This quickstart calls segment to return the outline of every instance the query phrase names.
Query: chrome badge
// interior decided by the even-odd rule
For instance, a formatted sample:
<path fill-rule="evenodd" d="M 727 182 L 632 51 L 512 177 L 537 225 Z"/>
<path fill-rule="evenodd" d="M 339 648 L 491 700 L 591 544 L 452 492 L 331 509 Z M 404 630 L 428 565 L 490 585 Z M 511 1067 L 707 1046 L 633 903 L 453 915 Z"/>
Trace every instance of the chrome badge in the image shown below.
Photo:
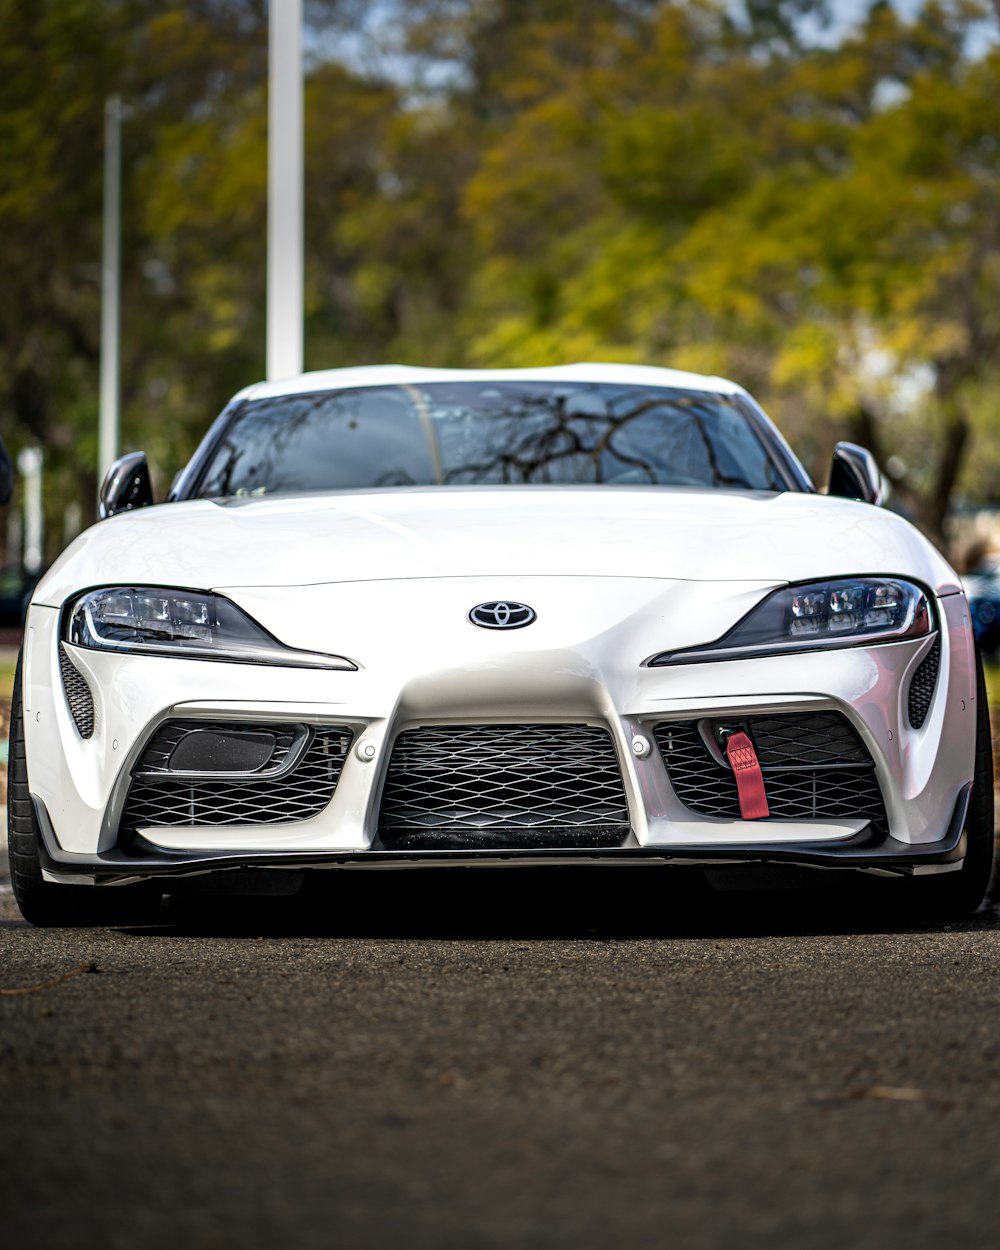
<path fill-rule="evenodd" d="M 476 625 L 490 629 L 510 629 L 521 628 L 531 624 L 536 618 L 536 612 L 527 605 L 512 601 L 492 601 L 476 605 L 469 613 L 469 619 Z"/>

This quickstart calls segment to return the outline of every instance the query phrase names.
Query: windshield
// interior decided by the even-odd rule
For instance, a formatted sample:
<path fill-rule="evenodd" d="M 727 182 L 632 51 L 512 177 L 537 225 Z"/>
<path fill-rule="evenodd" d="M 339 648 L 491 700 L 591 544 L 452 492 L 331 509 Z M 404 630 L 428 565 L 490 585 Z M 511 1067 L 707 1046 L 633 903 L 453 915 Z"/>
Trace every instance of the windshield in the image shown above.
<path fill-rule="evenodd" d="M 647 386 L 467 381 L 426 384 L 381 386 L 261 399 L 238 410 L 211 458 L 198 493 L 201 497 L 252 496 L 274 493 L 409 486 L 570 484 L 655 485 L 765 490 L 787 490 L 786 481 L 744 412 L 728 396 Z"/>

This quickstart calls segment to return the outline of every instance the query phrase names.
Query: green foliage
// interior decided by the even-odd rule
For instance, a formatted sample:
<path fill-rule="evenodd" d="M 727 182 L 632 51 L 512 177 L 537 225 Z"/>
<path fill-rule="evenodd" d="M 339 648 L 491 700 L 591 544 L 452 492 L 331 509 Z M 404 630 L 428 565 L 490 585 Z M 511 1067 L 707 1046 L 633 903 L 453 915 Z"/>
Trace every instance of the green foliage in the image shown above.
<path fill-rule="evenodd" d="M 802 0 L 484 0 L 415 0 L 371 9 L 352 0 L 315 0 L 307 91 L 306 365 L 312 368 L 399 358 L 419 363 L 521 365 L 587 358 L 653 362 L 731 375 L 758 393 L 821 479 L 835 438 L 858 436 L 897 465 L 897 491 L 930 532 L 941 535 L 948 501 L 960 486 L 1000 503 L 1000 60 L 991 8 L 974 0 L 929 0 L 914 18 L 876 2 L 857 29 L 816 42 L 829 5 Z M 263 0 L 118 0 L 0 0 L 0 409 L 10 444 L 45 443 L 53 547 L 67 500 L 92 508 L 94 473 L 103 98 L 117 90 L 125 99 L 124 443 L 148 449 L 161 493 L 226 398 L 263 372 L 266 187 L 266 7 Z M 357 52 L 377 13 L 389 60 Z M 355 29 L 351 61 L 335 59 L 340 34 Z M 995 38 L 968 39 L 990 17 Z"/>

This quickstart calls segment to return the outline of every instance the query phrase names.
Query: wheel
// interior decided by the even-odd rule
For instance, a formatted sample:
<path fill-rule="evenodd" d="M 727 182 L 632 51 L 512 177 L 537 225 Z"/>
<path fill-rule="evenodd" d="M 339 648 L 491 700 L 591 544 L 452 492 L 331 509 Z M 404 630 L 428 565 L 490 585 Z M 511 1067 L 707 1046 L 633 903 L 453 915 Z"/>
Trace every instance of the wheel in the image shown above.
<path fill-rule="evenodd" d="M 994 773 L 990 721 L 981 651 L 976 645 L 977 694 L 975 771 L 965 829 L 967 841 L 965 860 L 961 869 L 953 873 L 930 876 L 906 883 L 909 907 L 913 915 L 931 919 L 957 919 L 968 916 L 978 909 L 989 889 L 994 865 L 995 841 L 994 816 Z"/>
<path fill-rule="evenodd" d="M 13 892 L 25 921 L 40 927 L 74 927 L 140 923 L 152 919 L 158 909 L 161 896 L 144 888 L 77 886 L 48 882 L 43 879 L 39 857 L 40 835 L 28 788 L 21 689 L 22 651 L 18 658 L 13 691 L 10 730 L 7 803 L 9 859 Z"/>

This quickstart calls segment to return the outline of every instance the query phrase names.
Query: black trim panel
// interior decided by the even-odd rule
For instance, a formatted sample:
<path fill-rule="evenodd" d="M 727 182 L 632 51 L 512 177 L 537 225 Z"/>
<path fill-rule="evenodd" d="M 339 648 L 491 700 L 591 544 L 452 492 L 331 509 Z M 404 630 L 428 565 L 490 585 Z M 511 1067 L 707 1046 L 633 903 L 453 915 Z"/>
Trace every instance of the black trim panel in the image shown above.
<path fill-rule="evenodd" d="M 59 846 L 44 804 L 32 797 L 43 841 L 39 849 L 42 867 L 62 877 L 81 876 L 99 885 L 142 878 L 184 877 L 211 871 L 237 870 L 246 868 L 297 869 L 306 868 L 436 866 L 503 862 L 517 865 L 544 862 L 607 864 L 613 863 L 708 864 L 719 861 L 750 863 L 781 863 L 837 869 L 879 869 L 900 875 L 912 875 L 912 870 L 922 865 L 959 863 L 965 858 L 965 823 L 972 787 L 970 782 L 959 793 L 949 824 L 942 837 L 934 843 L 908 844 L 889 837 L 880 838 L 868 827 L 851 839 L 835 843 L 764 844 L 752 847 L 741 844 L 565 850 L 556 849 L 462 851 L 248 852 L 231 853 L 178 851 L 161 848 L 136 835 L 123 846 L 92 855 L 67 852 Z"/>

